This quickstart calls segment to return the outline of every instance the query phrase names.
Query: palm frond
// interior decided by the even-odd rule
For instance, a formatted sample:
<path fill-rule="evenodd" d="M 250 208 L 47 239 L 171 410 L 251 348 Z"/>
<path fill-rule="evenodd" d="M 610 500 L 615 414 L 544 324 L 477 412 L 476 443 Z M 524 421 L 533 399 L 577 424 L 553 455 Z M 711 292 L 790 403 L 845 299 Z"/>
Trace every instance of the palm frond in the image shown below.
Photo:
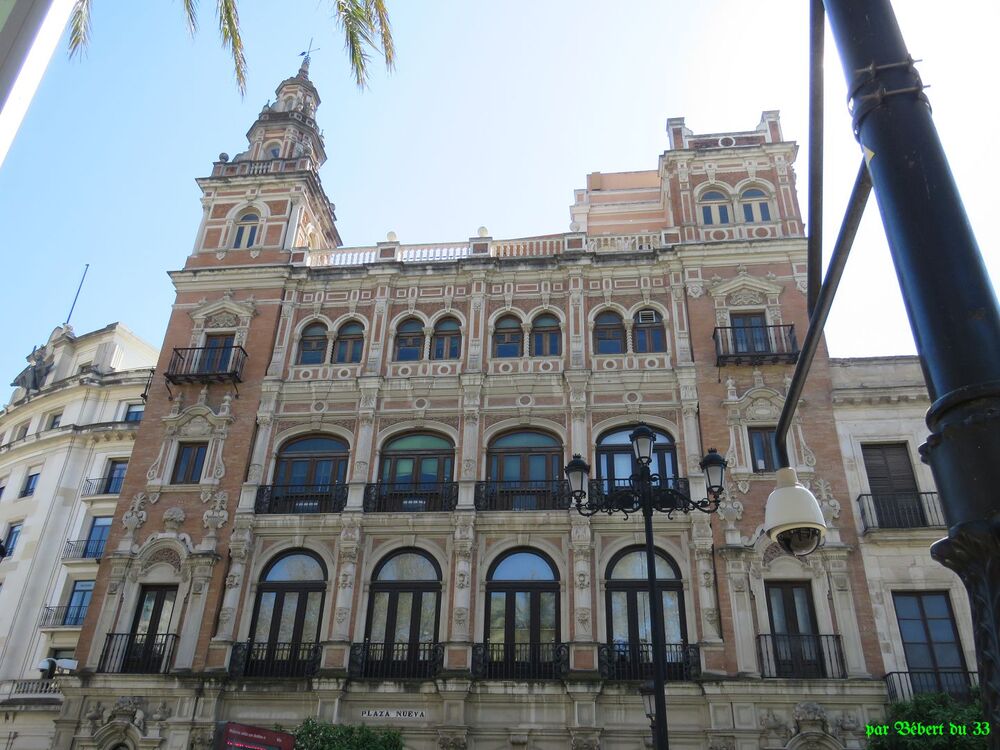
<path fill-rule="evenodd" d="M 338 23 L 344 32 L 345 38 L 345 47 L 356 83 L 359 88 L 365 88 L 367 84 L 367 67 L 370 58 L 366 47 L 374 47 L 373 31 L 370 17 L 366 11 L 366 0 L 336 0 L 335 11 Z"/>
<path fill-rule="evenodd" d="M 231 50 L 234 64 L 234 71 L 240 95 L 245 95 L 246 87 L 246 62 L 239 24 L 236 0 L 218 0 L 217 8 L 220 34 L 222 39 L 223 47 Z"/>
<path fill-rule="evenodd" d="M 69 52 L 71 57 L 81 54 L 85 50 L 89 43 L 91 31 L 91 0 L 75 0 L 71 13 L 70 23 Z"/>
<path fill-rule="evenodd" d="M 188 29 L 190 34 L 193 36 L 197 30 L 197 0 L 183 0 L 183 5 Z"/>
<path fill-rule="evenodd" d="M 368 0 L 368 15 L 374 26 L 380 35 L 382 48 L 386 66 L 389 71 L 393 70 L 395 65 L 395 51 L 390 22 L 384 0 Z"/>

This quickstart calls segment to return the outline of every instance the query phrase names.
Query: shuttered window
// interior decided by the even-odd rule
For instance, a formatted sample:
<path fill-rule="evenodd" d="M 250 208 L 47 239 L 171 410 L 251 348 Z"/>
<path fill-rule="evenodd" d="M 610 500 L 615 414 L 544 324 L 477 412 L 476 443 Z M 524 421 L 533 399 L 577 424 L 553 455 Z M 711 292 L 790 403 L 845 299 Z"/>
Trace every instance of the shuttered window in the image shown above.
<path fill-rule="evenodd" d="M 907 443 L 863 444 L 862 451 L 872 502 L 880 528 L 905 528 L 927 525 L 917 484 L 913 472 Z"/>

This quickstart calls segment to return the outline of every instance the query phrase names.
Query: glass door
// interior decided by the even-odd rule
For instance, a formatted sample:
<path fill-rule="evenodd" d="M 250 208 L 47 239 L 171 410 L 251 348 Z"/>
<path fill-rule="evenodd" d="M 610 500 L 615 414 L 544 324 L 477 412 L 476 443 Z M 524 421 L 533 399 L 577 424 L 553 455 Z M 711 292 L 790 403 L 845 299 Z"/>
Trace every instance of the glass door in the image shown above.
<path fill-rule="evenodd" d="M 825 671 L 816 626 L 809 585 L 805 583 L 776 583 L 767 585 L 767 592 L 771 625 L 776 676 L 783 677 L 824 677 Z"/>
<path fill-rule="evenodd" d="M 234 343 L 234 334 L 208 335 L 205 341 L 205 350 L 202 354 L 201 363 L 201 371 L 205 373 L 224 373 L 229 371 L 230 361 Z"/>
<path fill-rule="evenodd" d="M 122 671 L 139 673 L 160 672 L 164 666 L 164 658 L 168 656 L 173 639 L 169 629 L 177 592 L 176 587 L 156 586 L 143 586 L 140 593 L 139 605 L 132 626 Z"/>
<path fill-rule="evenodd" d="M 734 353 L 769 353 L 771 349 L 767 334 L 766 320 L 763 313 L 750 313 L 746 314 L 734 314 L 730 315 L 734 348 Z"/>

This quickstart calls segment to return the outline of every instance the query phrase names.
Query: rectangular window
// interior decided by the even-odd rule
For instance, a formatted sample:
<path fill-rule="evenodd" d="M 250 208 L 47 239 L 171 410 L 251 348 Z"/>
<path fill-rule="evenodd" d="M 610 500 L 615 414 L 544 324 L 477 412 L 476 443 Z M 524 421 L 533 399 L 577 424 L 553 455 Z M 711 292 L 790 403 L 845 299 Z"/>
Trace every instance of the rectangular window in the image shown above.
<path fill-rule="evenodd" d="M 756 427 L 747 429 L 750 443 L 752 467 L 755 473 L 772 472 L 777 470 L 777 453 L 776 428 L 770 427 L 762 428 Z"/>
<path fill-rule="evenodd" d="M 204 462 L 207 451 L 207 443 L 183 443 L 179 446 L 171 481 L 172 484 L 194 484 L 200 481 Z"/>
<path fill-rule="evenodd" d="M 73 659 L 75 655 L 75 649 L 71 648 L 62 648 L 58 649 L 52 649 L 50 652 L 50 657 L 57 660 L 66 659 Z"/>
<path fill-rule="evenodd" d="M 764 313 L 730 313 L 730 321 L 733 349 L 734 353 L 769 353 L 772 349 Z"/>
<path fill-rule="evenodd" d="M 759 206 L 761 217 L 761 221 L 767 222 L 771 220 L 768 204 L 765 202 L 760 202 Z"/>
<path fill-rule="evenodd" d="M 87 538 L 83 558 L 98 559 L 102 557 L 106 542 L 110 531 L 113 518 L 112 516 L 103 516 L 94 518 Z"/>
<path fill-rule="evenodd" d="M 1 501 L 8 481 L 7 476 L 3 478 L 0 478 L 0 499 Z"/>
<path fill-rule="evenodd" d="M 75 581 L 70 596 L 63 619 L 62 624 L 66 626 L 82 626 L 91 600 L 95 582 L 91 580 L 86 581 Z"/>
<path fill-rule="evenodd" d="M 90 371 L 93 367 L 93 362 L 86 362 L 79 365 L 77 370 L 77 374 L 83 374 Z"/>
<path fill-rule="evenodd" d="M 29 469 L 29 473 L 26 479 L 19 497 L 23 498 L 33 495 L 35 491 L 40 474 L 40 469 Z"/>
<path fill-rule="evenodd" d="M 229 371 L 235 339 L 235 334 L 215 334 L 206 336 L 204 350 L 201 355 L 200 366 L 200 371 L 204 373 L 224 373 Z"/>
<path fill-rule="evenodd" d="M 8 530 L 4 543 L 5 551 L 4 557 L 11 557 L 14 553 L 21 533 L 22 527 L 21 523 L 11 524 Z"/>
<path fill-rule="evenodd" d="M 703 223 L 706 225 L 712 225 L 713 221 L 712 211 L 710 206 L 702 206 L 703 218 Z"/>
<path fill-rule="evenodd" d="M 969 692 L 969 680 L 950 602 L 947 591 L 932 592 L 893 592 L 893 600 L 911 684 L 914 693 L 942 692 L 963 695 Z"/>
<path fill-rule="evenodd" d="M 50 416 L 48 425 L 49 429 L 54 429 L 59 427 L 61 423 L 62 416 L 62 412 L 58 412 Z"/>
<path fill-rule="evenodd" d="M 724 205 L 718 205 L 719 219 L 719 224 L 728 224 L 730 221 L 728 207 Z"/>
<path fill-rule="evenodd" d="M 826 677 L 824 660 L 820 640 L 817 634 L 816 621 L 809 583 L 787 582 L 773 582 L 765 585 L 771 629 L 771 648 L 767 655 L 769 671 L 773 671 L 775 677 Z"/>
<path fill-rule="evenodd" d="M 745 222 L 750 223 L 754 223 L 754 218 L 753 205 L 744 202 L 743 206 L 744 218 Z"/>
<path fill-rule="evenodd" d="M 861 446 L 865 469 L 868 479 L 872 505 L 879 527 L 884 528 L 910 528 L 927 526 L 927 521 L 913 472 L 907 443 L 868 444 Z"/>
<path fill-rule="evenodd" d="M 125 411 L 124 420 L 126 422 L 141 422 L 144 415 L 145 404 L 141 403 L 136 404 L 128 404 Z"/>
<path fill-rule="evenodd" d="M 25 422 L 16 428 L 14 440 L 22 440 L 27 436 L 29 427 L 29 423 Z"/>
<path fill-rule="evenodd" d="M 124 480 L 128 465 L 128 459 L 115 459 L 108 462 L 108 469 L 103 481 L 101 489 L 101 494 L 119 494 Z"/>

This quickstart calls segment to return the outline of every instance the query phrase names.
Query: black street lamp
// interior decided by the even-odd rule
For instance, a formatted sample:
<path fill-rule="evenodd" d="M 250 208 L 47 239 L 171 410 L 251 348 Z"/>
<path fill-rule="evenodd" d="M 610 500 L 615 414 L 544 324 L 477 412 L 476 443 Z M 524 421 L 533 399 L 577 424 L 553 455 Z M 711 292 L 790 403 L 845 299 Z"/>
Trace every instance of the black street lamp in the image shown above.
<path fill-rule="evenodd" d="M 718 509 L 727 462 L 712 448 L 699 464 L 705 473 L 709 497 L 701 500 L 691 500 L 687 479 L 661 476 L 650 471 L 656 434 L 647 425 L 641 424 L 629 435 L 638 471 L 629 478 L 627 486 L 606 488 L 604 481 L 598 480 L 588 483 L 590 467 L 577 453 L 565 468 L 577 510 L 586 517 L 602 512 L 610 515 L 620 511 L 627 515 L 641 511 L 644 519 L 648 591 L 652 621 L 653 687 L 642 691 L 647 714 L 655 717 L 652 723 L 655 750 L 667 750 L 668 744 L 665 686 L 665 670 L 666 652 L 662 600 L 658 597 L 652 520 L 654 511 L 664 512 L 670 517 L 676 512 L 689 513 L 692 509 L 711 514 Z"/>

